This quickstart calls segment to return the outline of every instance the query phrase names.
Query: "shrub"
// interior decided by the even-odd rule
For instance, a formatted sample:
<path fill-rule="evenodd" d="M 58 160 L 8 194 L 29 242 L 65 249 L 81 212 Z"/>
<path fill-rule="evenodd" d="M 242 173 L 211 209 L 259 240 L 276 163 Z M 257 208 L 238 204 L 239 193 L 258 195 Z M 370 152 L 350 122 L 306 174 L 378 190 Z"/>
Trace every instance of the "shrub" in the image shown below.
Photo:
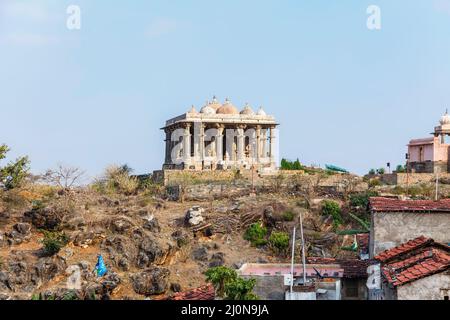
<path fill-rule="evenodd" d="M 40 231 L 44 233 L 44 238 L 42 241 L 44 248 L 44 252 L 49 255 L 53 255 L 57 253 L 67 244 L 69 240 L 66 234 L 62 232 L 54 232 L 43 230 Z"/>
<path fill-rule="evenodd" d="M 373 188 L 381 185 L 381 181 L 378 179 L 370 179 L 368 183 L 369 188 Z"/>
<path fill-rule="evenodd" d="M 376 174 L 376 170 L 374 169 L 370 169 L 369 174 L 370 175 L 375 175 Z"/>
<path fill-rule="evenodd" d="M 284 254 L 288 248 L 289 246 L 290 239 L 288 234 L 284 232 L 272 232 L 272 233 L 269 238 L 269 244 L 273 250 L 279 254 Z"/>
<path fill-rule="evenodd" d="M 104 175 L 99 179 L 92 185 L 93 189 L 99 192 L 104 193 L 121 193 L 127 195 L 131 195 L 136 193 L 139 187 L 139 182 L 137 178 L 130 176 L 131 169 L 126 165 L 121 166 L 111 166 L 106 169 Z"/>
<path fill-rule="evenodd" d="M 267 244 L 267 242 L 265 238 L 267 234 L 267 229 L 259 224 L 257 223 L 253 223 L 255 224 L 250 225 L 246 231 L 244 235 L 244 239 L 249 241 L 255 246 L 261 246 Z"/>
<path fill-rule="evenodd" d="M 291 211 L 288 211 L 284 212 L 282 217 L 284 221 L 293 221 L 295 217 L 294 213 Z"/>
<path fill-rule="evenodd" d="M 384 168 L 380 168 L 378 169 L 377 170 L 377 174 L 381 175 L 385 174 L 385 169 Z"/>
<path fill-rule="evenodd" d="M 343 222 L 343 221 L 341 213 L 341 209 L 338 203 L 329 200 L 325 200 L 322 204 L 322 215 L 327 216 L 331 216 L 333 219 L 333 223 L 335 227 L 340 226 Z"/>
<path fill-rule="evenodd" d="M 400 165 L 399 164 L 396 168 L 396 172 L 399 173 L 405 173 L 406 171 L 406 166 Z"/>
<path fill-rule="evenodd" d="M 356 208 L 360 208 L 364 210 L 366 210 L 368 206 L 369 202 L 369 198 L 372 197 L 378 196 L 378 193 L 374 191 L 367 191 L 369 192 L 354 194 L 350 195 L 350 203 L 351 207 Z"/>

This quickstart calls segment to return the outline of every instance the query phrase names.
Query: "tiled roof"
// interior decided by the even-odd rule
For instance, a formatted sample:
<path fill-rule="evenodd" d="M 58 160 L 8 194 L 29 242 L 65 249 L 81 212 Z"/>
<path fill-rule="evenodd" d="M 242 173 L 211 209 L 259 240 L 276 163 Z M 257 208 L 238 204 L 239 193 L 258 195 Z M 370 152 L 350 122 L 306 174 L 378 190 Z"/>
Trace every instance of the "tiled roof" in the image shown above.
<path fill-rule="evenodd" d="M 189 291 L 182 292 L 174 294 L 172 297 L 168 298 L 168 300 L 214 300 L 215 298 L 215 290 L 212 284 L 209 284 Z"/>
<path fill-rule="evenodd" d="M 369 205 L 372 212 L 446 212 L 450 213 L 450 199 L 443 199 L 438 201 L 426 200 L 400 200 L 395 198 L 375 197 L 371 197 L 369 201 Z"/>
<path fill-rule="evenodd" d="M 382 268 L 382 272 L 385 279 L 391 284 L 395 286 L 399 286 L 445 270 L 450 269 L 450 247 L 442 244 L 436 243 L 431 239 L 423 237 L 409 241 L 402 245 L 386 251 L 385 251 L 374 258 L 383 263 Z"/>
<path fill-rule="evenodd" d="M 434 243 L 433 239 L 427 238 L 423 236 L 414 239 L 409 241 L 396 247 L 382 252 L 375 256 L 375 259 L 383 262 L 387 262 L 401 255 L 418 249 L 425 246 Z"/>
<path fill-rule="evenodd" d="M 343 268 L 344 272 L 343 277 L 346 278 L 367 278 L 368 274 L 367 273 L 367 267 L 373 262 L 370 260 L 346 259 L 329 258 L 317 257 L 308 257 L 307 259 L 308 263 L 317 264 L 336 264 Z"/>

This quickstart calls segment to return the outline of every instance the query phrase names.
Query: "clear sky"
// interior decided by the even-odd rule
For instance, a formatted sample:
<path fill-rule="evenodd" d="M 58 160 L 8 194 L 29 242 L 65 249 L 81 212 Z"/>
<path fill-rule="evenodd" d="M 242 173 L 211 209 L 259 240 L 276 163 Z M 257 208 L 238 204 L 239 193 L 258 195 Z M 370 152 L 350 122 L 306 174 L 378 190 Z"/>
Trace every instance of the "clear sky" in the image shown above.
<path fill-rule="evenodd" d="M 164 136 L 161 130 L 165 120 L 185 112 L 194 104 L 198 109 L 215 94 L 223 101 L 227 96 L 240 108 L 248 101 L 255 109 L 261 105 L 280 122 L 280 156 L 292 159 L 298 158 L 305 164 L 336 164 L 357 173 L 366 173 L 371 167 L 382 167 L 388 160 L 394 165 L 403 163 L 408 139 L 427 137 L 450 102 L 450 0 L 271 0 L 173 0 L 169 1 L 51 0 L 0 0 L 0 143 L 7 143 L 13 150 L 11 156 L 29 155 L 36 174 L 60 163 L 81 167 L 92 176 L 100 173 L 107 165 L 128 163 L 138 174 L 160 169 L 164 158 Z M 78 5 L 81 9 L 81 30 L 68 30 L 66 25 L 68 5 Z M 369 30 L 366 25 L 368 5 L 381 7 L 381 30 Z"/>

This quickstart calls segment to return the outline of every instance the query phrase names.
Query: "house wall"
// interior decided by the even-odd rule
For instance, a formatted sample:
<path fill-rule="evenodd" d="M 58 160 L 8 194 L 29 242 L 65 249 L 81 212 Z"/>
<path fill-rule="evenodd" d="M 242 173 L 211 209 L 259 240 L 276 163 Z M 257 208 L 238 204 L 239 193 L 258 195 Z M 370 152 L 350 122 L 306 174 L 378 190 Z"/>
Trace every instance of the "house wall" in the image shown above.
<path fill-rule="evenodd" d="M 244 278 L 249 279 L 253 278 L 256 279 L 256 284 L 253 291 L 261 300 L 285 300 L 285 291 L 286 291 L 284 283 L 284 276 L 255 276 L 241 276 Z"/>
<path fill-rule="evenodd" d="M 444 272 L 423 278 L 418 280 L 404 285 L 397 288 L 397 296 L 398 300 L 444 300 L 444 294 L 450 287 L 450 274 Z"/>
<path fill-rule="evenodd" d="M 372 213 L 371 217 L 370 252 L 370 256 L 372 257 L 385 250 L 390 249 L 417 237 L 422 236 L 433 238 L 437 242 L 446 243 L 450 243 L 450 213 L 404 213 L 400 212 L 386 213 L 378 213 Z"/>
<path fill-rule="evenodd" d="M 434 161 L 434 145 L 432 144 L 425 144 L 423 145 L 415 145 L 409 146 L 408 150 L 410 157 L 409 161 L 413 162 L 432 161 Z M 420 152 L 421 154 L 420 149 L 423 148 L 423 157 L 421 160 Z"/>

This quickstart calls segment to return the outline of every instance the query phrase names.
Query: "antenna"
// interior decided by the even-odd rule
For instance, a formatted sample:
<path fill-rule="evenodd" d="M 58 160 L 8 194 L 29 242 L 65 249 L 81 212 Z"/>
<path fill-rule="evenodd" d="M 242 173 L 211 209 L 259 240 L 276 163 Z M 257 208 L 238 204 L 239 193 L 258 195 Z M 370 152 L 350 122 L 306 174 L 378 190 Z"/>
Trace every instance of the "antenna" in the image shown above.
<path fill-rule="evenodd" d="M 306 265 L 305 248 L 304 241 L 303 224 L 302 219 L 302 215 L 301 211 L 299 216 L 300 220 L 301 235 L 302 245 L 302 256 L 303 274 L 303 284 L 305 287 L 306 283 Z"/>
<path fill-rule="evenodd" d="M 292 249 L 291 266 L 291 279 L 290 290 L 291 296 L 293 292 L 294 274 L 294 264 L 295 246 L 295 240 L 296 230 L 295 225 L 293 231 L 292 245 Z"/>

